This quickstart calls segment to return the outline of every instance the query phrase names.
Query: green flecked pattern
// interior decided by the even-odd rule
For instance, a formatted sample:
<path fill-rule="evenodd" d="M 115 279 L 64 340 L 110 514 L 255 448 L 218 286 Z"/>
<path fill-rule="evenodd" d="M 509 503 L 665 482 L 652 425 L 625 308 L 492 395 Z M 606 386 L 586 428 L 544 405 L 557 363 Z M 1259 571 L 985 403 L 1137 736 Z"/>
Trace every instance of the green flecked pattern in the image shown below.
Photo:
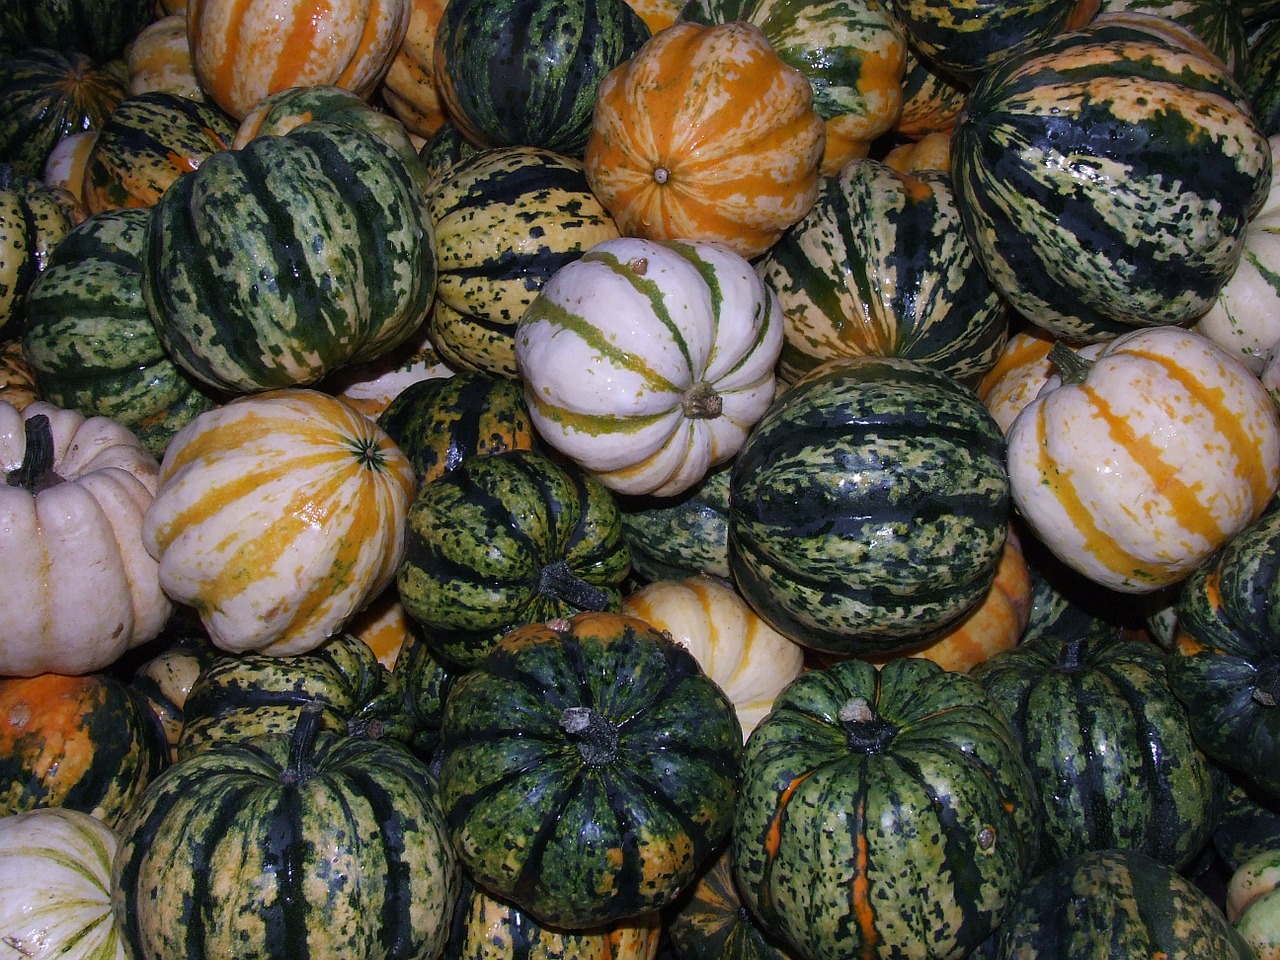
<path fill-rule="evenodd" d="M 623 531 L 631 551 L 633 572 L 645 580 L 681 579 L 698 574 L 710 574 L 727 580 L 732 578 L 728 557 L 729 505 L 731 463 L 710 471 L 705 479 L 685 494 L 675 497 L 645 497 L 620 500 Z"/>
<path fill-rule="evenodd" d="M 831 357 L 867 355 L 904 357 L 937 368 L 972 387 L 996 361 L 1007 338 L 1006 307 L 977 262 L 956 207 L 949 175 L 939 170 L 904 175 L 873 159 L 848 162 L 837 176 L 826 180 L 818 200 L 807 216 L 769 251 L 759 267 L 762 278 L 777 294 L 783 312 L 785 337 L 779 372 L 789 382 Z"/>
<path fill-rule="evenodd" d="M 540 624 L 512 633 L 480 666 L 460 677 L 448 698 L 442 731 L 441 796 L 454 846 L 473 880 L 547 924 L 579 929 L 644 914 L 669 904 L 693 879 L 730 834 L 742 746 L 733 706 L 688 652 L 639 620 L 615 614 L 582 614 L 560 632 Z M 617 739 L 611 755 L 589 757 L 565 726 L 565 710 L 587 708 L 608 725 Z"/>
<path fill-rule="evenodd" d="M 1269 137 L 1280 134 L 1280 21 L 1273 21 L 1258 34 L 1250 46 L 1242 79 L 1242 86 L 1262 130 Z"/>
<path fill-rule="evenodd" d="M 142 294 L 143 263 L 150 210 L 124 209 L 94 214 L 76 227 L 56 246 L 28 296 L 23 351 L 31 365 L 42 398 L 87 416 L 107 416 L 134 431 L 150 452 L 159 457 L 176 431 L 213 405 L 216 400 L 167 356 Z"/>
<path fill-rule="evenodd" d="M 906 658 L 887 662 L 881 670 L 855 658 L 803 674 L 780 694 L 772 710 L 748 739 L 731 849 L 739 893 L 759 920 L 807 960 L 959 960 L 988 936 L 1035 868 L 1039 831 L 1037 799 L 1015 738 L 1001 710 L 975 680 L 922 659 Z M 887 724 L 879 738 L 866 735 L 869 725 Z"/>
<path fill-rule="evenodd" d="M 309 767 L 301 777 L 289 776 L 291 737 L 275 733 L 211 749 L 172 766 L 152 784 L 122 824 L 113 874 L 116 919 L 136 958 L 183 957 L 192 960 L 253 956 L 265 960 L 353 960 L 358 957 L 407 960 L 438 955 L 447 934 L 447 918 L 458 888 L 457 862 L 448 843 L 436 785 L 421 762 L 397 744 L 320 733 L 303 757 Z"/>
<path fill-rule="evenodd" d="M 59 188 L 47 188 L 39 177 L 21 175 L 10 165 L 0 163 L 0 335 L 7 339 L 19 336 L 25 326 L 27 298 L 31 287 L 46 264 L 51 251 L 64 239 L 74 226 L 73 210 L 74 198 Z"/>
<path fill-rule="evenodd" d="M 1216 55 L 1226 64 L 1230 73 L 1238 79 L 1243 79 L 1248 59 L 1249 36 L 1244 19 L 1244 5 L 1239 2 L 1222 2 L 1218 0 L 1102 0 L 1099 13 L 1126 11 L 1163 17 L 1177 22 L 1190 29 Z"/>
<path fill-rule="evenodd" d="M 256 137 L 240 150 L 219 152 L 174 184 L 155 206 L 144 265 L 144 295 L 169 354 L 196 378 L 225 391 L 242 392 L 307 384 L 344 365 L 376 358 L 406 340 L 423 321 L 436 284 L 433 234 L 418 179 L 399 155 L 380 138 L 348 125 L 314 121 L 296 128 L 288 135 Z"/>
<path fill-rule="evenodd" d="M 972 608 L 990 587 L 1008 529 L 1009 489 L 1001 430 L 973 393 L 937 370 L 903 359 L 863 357 L 830 361 L 787 390 L 759 422 L 735 461 L 731 478 L 729 557 L 735 580 L 746 598 L 773 627 L 802 645 L 837 653 L 886 654 L 921 642 Z"/>
<path fill-rule="evenodd" d="M 1124 848 L 1137 850 L 1179 869 L 1204 848 L 1216 824 L 1223 786 L 1213 764 L 1194 741 L 1187 711 L 1169 687 L 1165 652 L 1150 641 L 1124 638 L 1109 630 L 1082 636 L 1050 634 L 1025 642 L 978 665 L 971 672 L 997 701 L 1011 721 L 1036 784 L 1044 811 L 1043 862 L 1049 865 L 1090 849 Z"/>
<path fill-rule="evenodd" d="M 410 508 L 406 526 L 406 552 L 396 580 L 404 611 L 425 628 L 424 636 L 438 656 L 453 666 L 475 667 L 504 634 L 520 625 L 571 615 L 583 609 L 618 609 L 619 589 L 630 569 L 630 553 L 622 533 L 618 507 L 607 487 L 570 464 L 562 465 L 535 451 L 515 450 L 504 453 L 464 459 L 454 471 L 422 487 Z M 546 567 L 561 563 L 596 596 L 599 606 L 583 607 L 570 598 L 543 590 L 538 580 Z"/>
<path fill-rule="evenodd" d="M 1065 339 L 1084 342 L 1107 339 L 1140 325 L 1184 324 L 1205 313 L 1238 264 L 1248 220 L 1265 195 L 1271 172 L 1270 148 L 1239 88 L 1221 68 L 1181 47 L 1116 27 L 1090 27 L 1064 34 L 991 70 L 975 85 L 951 140 L 957 202 L 976 254 L 994 284 L 1028 320 Z"/>
<path fill-rule="evenodd" d="M 79 50 L 92 59 L 105 62 L 122 57 L 128 44 L 156 17 L 154 0 L 115 0 L 105 3 L 95 0 L 56 0 L 56 2 L 24 3 L 6 3 L 0 6 L 0 50 L 8 49 L 24 53 L 36 48 L 59 50 Z"/>
<path fill-rule="evenodd" d="M 667 928 L 676 955 L 684 960 L 789 960 L 786 953 L 745 908 L 734 881 L 727 847 L 700 877 L 697 884 L 668 915 Z"/>

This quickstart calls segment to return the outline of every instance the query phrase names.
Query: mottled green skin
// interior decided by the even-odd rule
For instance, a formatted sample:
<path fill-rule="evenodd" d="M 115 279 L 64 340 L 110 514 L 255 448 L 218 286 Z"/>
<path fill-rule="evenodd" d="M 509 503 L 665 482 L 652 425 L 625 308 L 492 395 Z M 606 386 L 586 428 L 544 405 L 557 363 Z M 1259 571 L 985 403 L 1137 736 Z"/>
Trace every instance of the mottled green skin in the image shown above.
<path fill-rule="evenodd" d="M 94 214 L 70 231 L 50 255 L 45 268 L 28 294 L 26 330 L 22 345 L 42 397 L 61 407 L 76 410 L 86 416 L 106 416 L 133 430 L 148 450 L 159 458 L 175 432 L 215 404 L 215 397 L 170 359 L 151 319 L 142 291 L 143 263 L 150 210 L 124 209 Z"/>
<path fill-rule="evenodd" d="M 77 50 L 97 61 L 104 62 L 123 56 L 127 45 L 155 18 L 155 0 L 35 0 L 35 2 L 7 2 L 0 6 L 0 48 L 26 53 L 34 47 L 61 50 Z"/>
<path fill-rule="evenodd" d="M 1173 694 L 1166 676 L 1166 653 L 1150 640 L 1121 638 L 1106 630 L 1090 636 L 1045 635 L 997 655 L 970 670 L 1000 705 L 1012 724 L 1037 787 L 1044 812 L 1042 864 L 1047 866 L 1088 850 L 1123 848 L 1137 850 L 1179 869 L 1187 865 L 1211 837 L 1220 812 L 1224 784 L 1215 766 L 1195 743 L 1186 710 Z"/>
<path fill-rule="evenodd" d="M 9 339 L 20 336 L 26 321 L 26 303 L 31 287 L 46 264 L 50 253 L 74 227 L 73 207 L 74 199 L 64 190 L 46 187 L 38 176 L 24 176 L 8 164 L 0 163 L 0 338 Z"/>
<path fill-rule="evenodd" d="M 127 86 L 122 78 L 109 70 L 95 66 L 88 56 L 74 50 L 33 49 L 0 60 L 0 162 L 11 162 L 17 171 L 27 176 L 42 177 L 46 161 L 57 142 L 64 137 L 87 131 L 99 130 L 114 109 L 127 96 Z"/>
<path fill-rule="evenodd" d="M 1188 706 L 1193 731 L 1206 752 L 1217 761 L 1251 779 L 1271 796 L 1280 796 L 1280 711 L 1275 704 L 1280 693 L 1280 504 L 1273 502 L 1262 516 L 1236 535 L 1214 558 L 1196 570 L 1183 584 L 1177 604 L 1178 630 L 1171 653 L 1169 676 L 1174 693 Z"/>
<path fill-rule="evenodd" d="M 1107 340 L 1137 326 L 1188 324 L 1206 311 L 1237 267 L 1248 222 L 1270 185 L 1270 149 L 1240 89 L 1224 70 L 1170 42 L 1159 42 L 1132 30 L 1093 26 L 1068 32 L 990 70 L 974 86 L 951 140 L 952 171 L 958 204 L 976 254 L 993 283 L 1023 316 L 1058 337 L 1077 342 Z"/>
<path fill-rule="evenodd" d="M 481 149 L 467 140 L 455 124 L 446 120 L 438 130 L 424 141 L 418 152 L 418 156 L 423 172 L 429 183 L 433 183 L 437 179 L 455 163 L 476 153 Z"/>
<path fill-rule="evenodd" d="M 291 733 L 302 711 L 314 703 L 322 706 L 321 727 L 329 732 L 408 742 L 412 734 L 411 719 L 405 712 L 401 679 L 381 664 L 367 643 L 349 634 L 338 633 L 312 652 L 286 657 L 252 653 L 217 655 L 201 670 L 185 701 L 183 726 L 176 748 L 180 760 L 225 742 L 270 733 Z"/>
<path fill-rule="evenodd" d="M 682 960 L 788 960 L 788 954 L 764 930 L 745 907 L 733 877 L 729 853 L 727 847 L 700 877 L 697 884 L 673 906 L 666 916 L 666 927 L 676 955 Z"/>
<path fill-rule="evenodd" d="M 825 179 L 815 207 L 764 256 L 759 268 L 762 278 L 777 293 L 784 317 L 785 336 L 780 370 L 791 381 L 832 356 L 866 354 L 901 357 L 933 367 L 973 387 L 995 362 L 1003 348 L 1009 327 L 1005 305 L 978 264 L 957 210 L 948 174 L 937 170 L 904 175 L 873 159 L 848 162 L 837 176 Z"/>
<path fill-rule="evenodd" d="M 1242 78 L 1242 86 L 1262 130 L 1269 138 L 1280 133 L 1280 20 L 1276 20 L 1261 31 L 1251 44 Z"/>
<path fill-rule="evenodd" d="M 236 393 L 308 384 L 347 364 L 373 359 L 406 341 L 422 323 L 436 286 L 434 237 L 418 178 L 387 142 L 352 125 L 316 121 L 299 126 L 286 136 L 258 136 L 241 149 L 220 151 L 173 184 L 154 207 L 144 271 L 144 296 L 169 354 L 190 373 L 213 387 Z"/>
<path fill-rule="evenodd" d="M 1131 960 L 1148 957 L 1172 960 L 1255 960 L 1256 956 L 1208 895 L 1168 866 L 1136 851 L 1108 850 L 1084 853 L 1036 876 L 1015 901 L 987 953 L 991 960 Z"/>
<path fill-rule="evenodd" d="M 518 145 L 540 147 L 580 159 L 589 136 L 597 88 L 607 72 L 633 56 L 650 35 L 648 27 L 624 0 L 456 0 L 448 4 L 435 33 L 436 84 L 453 121 L 473 143 L 487 147 Z"/>
<path fill-rule="evenodd" d="M 778 631 L 806 646 L 835 653 L 872 654 L 893 652 L 917 645 L 970 610 L 989 589 L 1003 547 L 1009 519 L 1009 485 L 1005 467 L 1003 433 L 973 393 L 938 371 L 902 359 L 865 357 L 829 361 L 784 393 L 763 417 L 736 458 L 731 479 L 729 555 L 734 578 L 746 598 Z"/>
<path fill-rule="evenodd" d="M 919 658 L 889 660 L 881 670 L 855 658 L 804 673 L 780 694 L 772 710 L 748 739 L 731 851 L 739 893 L 760 922 L 808 960 L 959 960 L 990 934 L 1035 867 L 1039 835 L 1039 808 L 1031 777 L 1021 759 L 1016 739 L 998 706 L 973 679 Z M 871 717 L 860 721 L 849 705 L 861 699 L 870 707 Z"/>
<path fill-rule="evenodd" d="M 617 505 L 607 488 L 571 464 L 560 464 L 537 451 L 516 451 L 464 459 L 456 469 L 421 489 L 407 515 L 405 557 L 396 579 L 404 610 L 424 628 L 424 638 L 438 656 L 453 667 L 475 667 L 505 633 L 522 625 L 570 615 L 584 609 L 619 609 L 619 588 L 630 570 L 630 553 L 622 533 Z M 588 588 L 589 602 L 542 587 L 543 571 L 556 564 L 566 565 L 569 573 Z"/>
<path fill-rule="evenodd" d="M 1248 32 L 1245 27 L 1243 5 L 1239 0 L 1102 0 L 1099 13 L 1127 11 L 1163 17 L 1177 22 L 1190 29 L 1216 55 L 1224 62 L 1233 76 L 1239 80 L 1243 79 L 1248 56 Z"/>
<path fill-rule="evenodd" d="M 731 465 L 727 464 L 711 471 L 704 480 L 687 493 L 674 498 L 638 498 L 620 501 L 623 532 L 631 551 L 633 573 L 645 580 L 681 579 L 698 574 L 710 574 L 727 580 L 732 577 L 728 559 L 729 501 Z"/>
<path fill-rule="evenodd" d="M 409 744 L 414 753 L 438 775 L 440 755 L 440 734 L 445 703 L 459 672 L 445 665 L 432 653 L 429 645 L 415 632 L 406 638 L 398 654 L 392 671 L 404 696 L 404 712 L 412 731 Z"/>
<path fill-rule="evenodd" d="M 580 929 L 644 914 L 669 904 L 699 873 L 730 833 L 742 749 L 741 735 L 731 703 L 686 650 L 637 619 L 609 613 L 586 613 L 563 622 L 525 627 L 504 638 L 482 664 L 458 679 L 445 705 L 441 794 L 453 844 L 470 876 L 497 896 L 512 901 L 542 923 Z M 584 737 L 565 729 L 566 711 L 586 707 L 614 743 L 594 750 Z"/>
<path fill-rule="evenodd" d="M 230 957 L 290 960 L 408 960 L 437 955 L 447 935 L 447 919 L 459 886 L 457 862 L 448 842 L 436 784 L 422 763 L 397 744 L 321 733 L 310 746 L 294 744 L 290 735 L 270 734 L 219 746 L 173 765 L 152 784 L 121 825 L 113 877 L 115 917 L 137 960 L 225 960 Z"/>

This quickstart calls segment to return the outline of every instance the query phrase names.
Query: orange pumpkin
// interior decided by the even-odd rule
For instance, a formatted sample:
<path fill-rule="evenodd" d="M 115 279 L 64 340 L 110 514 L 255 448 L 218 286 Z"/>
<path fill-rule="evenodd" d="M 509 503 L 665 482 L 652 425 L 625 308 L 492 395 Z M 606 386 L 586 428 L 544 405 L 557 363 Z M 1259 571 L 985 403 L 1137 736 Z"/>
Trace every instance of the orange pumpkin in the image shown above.
<path fill-rule="evenodd" d="M 448 0 L 413 0 L 406 35 L 393 55 L 381 88 L 381 98 L 389 112 L 399 119 L 409 133 L 427 139 L 445 123 L 446 115 L 435 80 L 434 51 L 436 31 Z"/>
<path fill-rule="evenodd" d="M 938 170 L 950 172 L 950 134 L 935 131 L 926 135 L 917 141 L 904 143 L 892 148 L 884 157 L 884 164 L 900 173 L 907 174 L 927 170 Z"/>
<path fill-rule="evenodd" d="M 585 159 L 587 182 L 625 235 L 657 240 L 684 239 L 718 241 L 748 259 L 766 251 L 786 229 L 804 216 L 816 200 L 826 127 L 813 108 L 813 88 L 801 72 L 781 61 L 759 27 L 740 21 L 709 25 L 681 22 L 651 37 L 632 58 L 612 70 L 600 84 Z"/>
<path fill-rule="evenodd" d="M 678 0 L 627 0 L 628 5 L 636 12 L 649 28 L 651 33 L 655 34 L 677 22 L 680 18 L 684 4 Z"/>

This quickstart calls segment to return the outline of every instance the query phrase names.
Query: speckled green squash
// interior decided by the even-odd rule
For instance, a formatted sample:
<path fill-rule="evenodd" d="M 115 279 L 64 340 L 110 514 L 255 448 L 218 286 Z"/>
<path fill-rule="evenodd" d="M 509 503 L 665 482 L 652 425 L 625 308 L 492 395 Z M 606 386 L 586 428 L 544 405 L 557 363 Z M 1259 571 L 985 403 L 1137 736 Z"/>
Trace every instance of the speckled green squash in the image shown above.
<path fill-rule="evenodd" d="M 1260 206 L 1270 180 L 1270 149 L 1239 87 L 1222 68 L 1178 43 L 1115 31 L 1099 21 L 1061 35 L 993 68 L 976 84 L 955 127 L 951 147 L 957 203 L 977 256 L 994 284 L 1029 321 L 1068 341 L 1102 341 L 1139 326 L 1189 323 L 1207 310 L 1238 264 L 1249 217 Z"/>
<path fill-rule="evenodd" d="M 177 758 L 177 745 L 182 729 L 186 699 L 199 674 L 218 652 L 199 625 L 198 619 L 186 609 L 178 610 L 161 635 L 148 650 L 149 656 L 135 667 L 129 678 L 129 684 L 154 713 L 168 749 L 168 759 L 171 764 Z"/>
<path fill-rule="evenodd" d="M 1242 86 L 1261 129 L 1269 137 L 1280 134 L 1280 18 L 1267 26 L 1255 37 L 1250 45 L 1242 80 Z"/>
<path fill-rule="evenodd" d="M 578 929 L 641 916 L 668 904 L 698 875 L 730 833 L 742 749 L 741 734 L 731 703 L 685 649 L 640 620 L 604 611 L 525 626 L 505 636 L 481 665 L 459 678 L 448 698 L 442 731 L 441 797 L 454 847 L 473 880 L 496 895 L 513 902 L 542 923 Z"/>
<path fill-rule="evenodd" d="M 972 392 L 939 371 L 898 358 L 859 357 L 829 361 L 789 388 L 765 414 L 734 461 L 730 492 L 729 558 L 733 575 L 743 595 L 772 626 L 799 644 L 834 653 L 870 654 L 895 652 L 920 643 L 971 609 L 990 587 L 1008 529 L 1009 488 L 1001 429 Z"/>
<path fill-rule="evenodd" d="M 26 305 L 31 286 L 47 264 L 50 254 L 85 214 L 68 190 L 46 186 L 38 177 L 18 174 L 12 165 L 0 163 L 0 337 L 10 340 L 21 335 L 26 323 Z"/>
<path fill-rule="evenodd" d="M 1225 65 L 1232 76 L 1242 80 L 1247 65 L 1249 40 L 1244 21 L 1243 7 L 1239 0 L 1102 0 L 1100 12 L 1126 11 L 1156 15 L 1176 21 L 1193 31 Z"/>
<path fill-rule="evenodd" d="M 69 232 L 56 248 L 28 295 L 24 352 L 33 369 L 38 389 L 46 400 L 88 416 L 101 415 L 117 421 L 134 432 L 153 455 L 161 457 L 173 433 L 215 404 L 215 397 L 168 357 L 143 298 L 143 263 L 151 212 L 133 208 L 102 212 L 89 217 Z"/>
<path fill-rule="evenodd" d="M 0 6 L 0 49 L 23 51 L 38 48 L 80 51 L 96 61 L 105 62 L 122 56 L 127 45 L 155 16 L 155 0 L 40 0 L 40 2 L 12 2 Z"/>
<path fill-rule="evenodd" d="M 905 175 L 874 159 L 850 160 L 835 177 L 826 179 L 815 207 L 764 256 L 758 270 L 777 294 L 784 320 L 785 339 L 779 369 L 788 382 L 834 356 L 900 356 L 933 367 L 973 387 L 995 362 L 1005 343 L 1008 325 L 1005 307 L 975 258 L 955 204 L 949 174 L 938 170 Z"/>
<path fill-rule="evenodd" d="M 418 156 L 423 172 L 429 183 L 435 180 L 455 163 L 482 150 L 467 139 L 454 123 L 447 121 L 420 146 Z"/>
<path fill-rule="evenodd" d="M 511 146 L 482 152 L 457 161 L 435 181 L 427 200 L 436 236 L 439 265 L 438 291 L 428 325 L 429 336 L 443 358 L 455 366 L 516 379 L 515 330 L 522 314 L 551 275 L 595 245 L 619 236 L 617 226 L 589 188 L 581 161 L 539 147 Z"/>
<path fill-rule="evenodd" d="M 731 464 L 726 464 L 711 471 L 704 480 L 685 494 L 675 497 L 619 498 L 623 531 L 631 552 L 633 573 L 642 579 L 652 581 L 668 579 L 677 580 L 696 574 L 709 574 L 728 580 L 732 577 L 728 559 L 729 503 Z"/>
<path fill-rule="evenodd" d="M 429 646 L 415 630 L 404 642 L 392 670 L 403 695 L 405 717 L 412 731 L 408 743 L 413 752 L 426 763 L 435 775 L 439 773 L 440 750 L 440 731 L 445 703 L 449 693 L 460 672 L 444 664 L 433 654 Z"/>
<path fill-rule="evenodd" d="M 1122 638 L 1105 629 L 1088 636 L 1046 635 L 1023 643 L 976 666 L 971 672 L 997 701 L 1011 721 L 1039 793 L 1045 815 L 1042 848 L 1044 865 L 1087 851 L 1121 847 L 1140 851 L 1177 869 L 1186 866 L 1212 836 L 1220 809 L 1223 783 L 1211 761 L 1194 741 L 1186 709 L 1175 697 L 1166 678 L 1166 653 L 1150 640 Z"/>
<path fill-rule="evenodd" d="M 731 849 L 739 892 L 758 920 L 808 960 L 887 960 L 906 957 L 960 960 L 989 935 L 1034 869 L 1039 835 L 1039 811 L 1032 781 L 1004 714 L 976 680 L 921 659 L 905 658 L 886 662 L 881 669 L 855 658 L 804 673 L 785 689 L 748 741 Z"/>
<path fill-rule="evenodd" d="M 255 137 L 241 150 L 222 150 L 167 190 L 155 207 L 144 266 L 144 296 L 168 353 L 191 374 L 212 387 L 237 393 L 308 384 L 341 367 L 380 356 L 407 340 L 423 321 L 436 284 L 434 237 L 417 177 L 385 141 L 351 125 L 317 121 L 297 127 L 286 136 Z"/>
<path fill-rule="evenodd" d="M 665 917 L 668 935 L 675 954 L 681 960 L 789 960 L 787 952 L 761 926 L 744 904 L 733 877 L 730 854 L 727 847 L 701 875 L 695 885 L 673 905 Z"/>
<path fill-rule="evenodd" d="M 606 73 L 633 55 L 650 35 L 647 26 L 624 0 L 452 0 L 437 26 L 434 52 L 436 85 L 449 117 L 473 143 L 484 147 L 530 145 L 581 158 L 590 130 L 596 90 Z"/>
<path fill-rule="evenodd" d="M 602 484 L 570 464 L 561 464 L 536 451 L 517 450 L 465 459 L 451 472 L 420 489 L 407 519 L 405 556 L 396 580 L 403 609 L 424 628 L 424 638 L 438 656 L 451 666 L 475 667 L 503 635 L 518 626 L 571 615 L 582 610 L 618 610 L 621 585 L 630 570 L 630 556 L 613 496 Z"/>
<path fill-rule="evenodd" d="M 314 713 L 291 734 L 270 734 L 213 748 L 174 765 L 153 782 L 122 823 L 113 874 L 116 916 L 133 957 L 144 960 L 178 957 L 194 960 L 250 956 L 267 960 L 403 960 L 438 955 L 447 935 L 448 918 L 460 884 L 456 860 L 447 839 L 436 784 L 421 763 L 402 747 L 385 742 L 319 733 Z"/>

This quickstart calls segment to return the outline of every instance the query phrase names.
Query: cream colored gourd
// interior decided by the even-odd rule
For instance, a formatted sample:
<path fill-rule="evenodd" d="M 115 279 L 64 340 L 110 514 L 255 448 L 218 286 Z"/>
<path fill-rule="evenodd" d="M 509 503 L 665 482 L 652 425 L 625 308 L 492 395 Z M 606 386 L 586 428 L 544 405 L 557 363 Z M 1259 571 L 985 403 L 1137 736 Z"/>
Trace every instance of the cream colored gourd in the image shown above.
<path fill-rule="evenodd" d="M 1228 919 L 1254 950 L 1258 960 L 1280 960 L 1280 849 L 1264 849 L 1250 856 L 1236 867 L 1229 878 L 1225 895 L 1225 911 Z"/>
<path fill-rule="evenodd" d="M 238 398 L 199 416 L 176 434 L 165 451 L 156 498 L 144 517 L 143 542 L 160 564 L 160 582 L 172 598 L 195 608 L 214 645 L 231 652 L 255 651 L 280 656 L 306 652 L 321 644 L 391 583 L 404 551 L 403 528 L 416 483 L 410 462 L 374 422 L 335 397 L 312 389 L 290 388 Z"/>
<path fill-rule="evenodd" d="M 1068 365 L 1066 376 L 1055 376 L 1021 412 L 1008 430 L 1008 464 L 1012 497 L 1018 510 L 1056 556 L 1094 582 L 1125 593 L 1147 593 L 1178 582 L 1262 512 L 1280 484 L 1280 423 L 1275 405 L 1259 380 L 1239 360 L 1203 336 L 1176 326 L 1141 329 L 1106 343 L 1050 355 L 1061 373 L 1073 357 L 1083 361 L 1077 383 Z"/>
<path fill-rule="evenodd" d="M 776 363 L 781 350 L 783 327 L 777 300 L 744 258 L 718 243 L 621 238 L 600 243 L 553 274 L 523 315 L 516 328 L 516 358 L 533 422 L 544 440 L 618 493 L 673 496 L 691 488 L 713 467 L 732 458 L 774 398 Z"/>
<path fill-rule="evenodd" d="M 158 18 L 145 28 L 129 46 L 126 57 L 130 94 L 135 96 L 154 91 L 168 92 L 201 102 L 206 99 L 195 73 L 188 37 L 186 15 L 183 11 Z"/>
<path fill-rule="evenodd" d="M 158 569 L 142 544 L 142 517 L 152 501 L 157 481 L 157 463 L 128 429 L 105 417 L 90 417 L 37 400 L 21 409 L 0 401 L 0 468 L 8 481 L 0 486 L 0 581 L 4 589 L 0 610 L 0 676 L 32 676 L 42 673 L 83 674 L 106 668 L 128 650 L 158 636 L 173 608 L 160 587 Z M 48 434 L 39 426 L 42 415 L 47 420 Z"/>
<path fill-rule="evenodd" d="M 640 618 L 669 635 L 688 650 L 734 704 L 745 739 L 770 710 L 776 695 L 804 669 L 803 648 L 768 625 L 730 585 L 716 578 L 702 575 L 679 580 L 653 581 L 623 599 L 622 612 Z"/>
<path fill-rule="evenodd" d="M 1049 352 L 1058 341 L 1048 332 L 1035 327 L 1029 327 L 1010 336 L 992 368 L 984 375 L 977 388 L 978 397 L 1006 434 L 1019 412 L 1029 403 L 1055 374 L 1055 367 L 1048 359 Z"/>

